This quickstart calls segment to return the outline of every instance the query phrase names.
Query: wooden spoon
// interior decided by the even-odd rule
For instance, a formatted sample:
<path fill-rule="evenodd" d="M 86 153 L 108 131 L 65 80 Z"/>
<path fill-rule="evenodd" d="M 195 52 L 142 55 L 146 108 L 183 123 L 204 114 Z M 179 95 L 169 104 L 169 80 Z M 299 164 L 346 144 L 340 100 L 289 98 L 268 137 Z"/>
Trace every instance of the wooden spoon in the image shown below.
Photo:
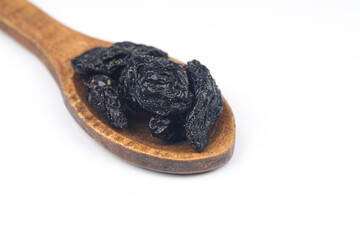
<path fill-rule="evenodd" d="M 203 153 L 196 153 L 186 141 L 175 144 L 169 144 L 151 136 L 148 129 L 148 119 L 146 115 L 140 117 L 129 114 L 129 128 L 117 131 L 111 128 L 98 112 L 91 107 L 85 99 L 83 87 L 78 75 L 74 73 L 70 63 L 71 59 L 89 49 L 99 46 L 110 46 L 111 43 L 89 37 L 73 30 L 61 24 L 30 3 L 24 0 L 0 0 L 0 28 L 26 47 L 40 58 L 52 74 L 61 90 L 65 104 L 71 114 L 81 127 L 93 138 L 111 152 L 132 164 L 155 171 L 178 174 L 189 174 L 209 171 L 220 167 L 230 159 L 233 153 L 235 134 L 235 123 L 233 114 L 229 105 L 225 99 L 222 113 L 214 125 L 209 138 L 209 144 Z M 171 57 L 173 61 L 181 62 Z"/>

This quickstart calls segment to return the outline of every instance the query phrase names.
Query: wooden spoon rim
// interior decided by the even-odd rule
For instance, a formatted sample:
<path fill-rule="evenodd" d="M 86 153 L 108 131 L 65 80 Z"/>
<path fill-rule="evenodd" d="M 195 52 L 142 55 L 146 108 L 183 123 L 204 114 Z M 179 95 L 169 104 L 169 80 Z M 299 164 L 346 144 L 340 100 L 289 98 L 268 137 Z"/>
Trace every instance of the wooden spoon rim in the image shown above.
<path fill-rule="evenodd" d="M 132 132 L 131 128 L 119 131 L 113 129 L 94 112 L 92 108 L 87 102 L 81 89 L 77 84 L 82 81 L 75 81 L 76 76 L 71 66 L 70 60 L 87 50 L 99 46 L 110 46 L 112 43 L 89 37 L 73 30 L 61 24 L 27 1 L 21 0 L 1 0 L 0 5 L 0 28 L 17 40 L 41 59 L 54 77 L 61 90 L 65 104 L 74 118 L 87 133 L 108 150 L 132 164 L 155 171 L 179 174 L 187 174 L 204 172 L 212 170 L 221 166 L 227 162 L 233 154 L 235 138 L 235 123 L 234 116 L 228 103 L 224 98 L 224 107 L 209 136 L 209 145 L 202 153 L 198 153 L 191 149 L 190 145 L 183 143 L 171 145 L 161 145 L 145 130 Z M 136 126 L 144 127 L 145 124 Z M 181 62 L 171 58 L 173 61 Z"/>

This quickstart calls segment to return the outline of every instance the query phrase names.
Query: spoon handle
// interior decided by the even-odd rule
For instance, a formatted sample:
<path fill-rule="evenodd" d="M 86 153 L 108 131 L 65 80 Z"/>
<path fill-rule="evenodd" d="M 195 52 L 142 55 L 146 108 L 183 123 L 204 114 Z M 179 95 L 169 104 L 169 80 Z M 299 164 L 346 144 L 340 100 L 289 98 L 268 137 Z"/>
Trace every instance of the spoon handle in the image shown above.
<path fill-rule="evenodd" d="M 92 38 L 71 29 L 58 22 L 29 2 L 25 0 L 0 0 L 0 29 L 7 33 L 40 58 L 48 68 L 56 80 L 59 85 L 60 83 L 57 73 L 60 69 L 62 64 L 72 58 L 80 54 L 86 49 L 93 47 L 89 45 L 95 42 L 102 43 L 102 41 Z"/>
<path fill-rule="evenodd" d="M 54 47 L 59 40 L 64 39 L 68 31 L 72 31 L 52 18 L 36 7 L 27 1 L 23 0 L 0 0 L 0 28 L 22 44 L 23 45 L 40 57 L 43 57 L 40 55 L 49 53 L 54 50 Z"/>

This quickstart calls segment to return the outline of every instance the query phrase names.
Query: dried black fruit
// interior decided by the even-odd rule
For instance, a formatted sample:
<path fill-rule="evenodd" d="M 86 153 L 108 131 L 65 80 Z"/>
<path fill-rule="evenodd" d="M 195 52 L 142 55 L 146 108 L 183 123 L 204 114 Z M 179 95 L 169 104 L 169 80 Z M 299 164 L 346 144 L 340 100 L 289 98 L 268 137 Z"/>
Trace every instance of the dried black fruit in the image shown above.
<path fill-rule="evenodd" d="M 136 103 L 145 110 L 158 115 L 166 116 L 183 113 L 191 107 L 193 96 L 189 89 L 189 83 L 185 72 L 182 66 L 168 59 L 146 56 L 134 56 L 130 62 L 126 72 L 121 77 L 120 82 L 124 82 L 125 88 L 131 102 Z"/>
<path fill-rule="evenodd" d="M 119 92 L 114 81 L 107 76 L 103 75 L 96 75 L 92 76 L 85 81 L 85 94 L 89 103 L 95 108 L 102 113 L 102 115 L 106 118 L 110 125 L 116 128 L 123 128 L 127 126 L 127 119 L 124 113 L 124 110 L 120 101 Z"/>
<path fill-rule="evenodd" d="M 174 125 L 171 119 L 166 117 L 160 116 L 154 115 L 156 116 L 152 116 L 149 122 L 149 126 L 151 134 L 155 137 L 157 137 L 161 138 L 165 140 L 169 140 L 173 138 L 175 136 L 175 132 L 173 128 L 173 124 Z"/>
<path fill-rule="evenodd" d="M 195 105 L 186 118 L 185 129 L 187 139 L 195 151 L 202 152 L 208 144 L 208 135 L 211 127 L 221 113 L 223 105 L 223 100 L 220 91 L 210 73 L 208 69 L 197 60 L 194 60 L 187 63 L 187 75 L 192 89 L 195 94 Z"/>
<path fill-rule="evenodd" d="M 75 72 L 81 74 L 89 75 L 94 74 L 102 74 L 103 63 L 101 57 L 106 51 L 106 47 L 98 47 L 93 49 L 92 49 L 85 52 L 77 57 L 72 59 L 71 62 Z"/>
<path fill-rule="evenodd" d="M 182 140 L 186 138 L 195 151 L 202 152 L 208 144 L 208 137 L 211 127 L 219 116 L 222 110 L 223 104 L 221 93 L 207 68 L 196 60 L 188 62 L 186 67 L 168 59 L 166 53 L 156 48 L 140 44 L 136 44 L 129 42 L 120 42 L 108 47 L 98 47 L 90 50 L 71 60 L 72 65 L 76 73 L 87 75 L 84 79 L 86 97 L 90 104 L 99 111 L 114 128 L 123 128 L 127 126 L 127 120 L 123 106 L 126 105 L 137 111 L 146 111 L 152 114 L 149 124 L 150 131 L 153 136 L 172 142 Z"/>
<path fill-rule="evenodd" d="M 103 47 L 99 47 L 89 50 L 77 57 L 71 60 L 72 65 L 76 73 L 87 75 L 104 74 L 117 79 L 124 68 L 128 63 L 129 59 L 135 54 L 143 55 L 147 55 L 157 57 L 162 57 L 167 58 L 167 53 L 153 47 L 129 42 L 121 42 L 113 44 L 110 48 Z"/>
<path fill-rule="evenodd" d="M 153 115 L 150 120 L 149 123 L 150 133 L 151 131 L 152 136 L 160 138 L 169 141 L 174 141 L 181 140 L 185 138 L 184 129 L 184 117 L 180 115 L 176 116 L 166 117 L 157 115 Z"/>

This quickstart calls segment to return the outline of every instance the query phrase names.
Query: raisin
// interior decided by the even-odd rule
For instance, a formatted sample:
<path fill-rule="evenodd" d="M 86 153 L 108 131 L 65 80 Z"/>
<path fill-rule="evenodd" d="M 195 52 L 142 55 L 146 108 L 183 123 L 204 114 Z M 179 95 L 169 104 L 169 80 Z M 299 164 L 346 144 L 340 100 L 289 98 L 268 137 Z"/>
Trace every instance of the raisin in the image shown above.
<path fill-rule="evenodd" d="M 150 132 L 152 136 L 160 138 L 165 140 L 168 141 L 174 142 L 175 141 L 182 140 L 185 138 L 184 131 L 184 118 L 182 115 L 167 117 L 157 115 L 153 115 L 150 120 L 149 123 Z"/>
<path fill-rule="evenodd" d="M 119 89 L 122 93 L 122 96 L 123 100 L 129 108 L 137 112 L 139 112 L 144 111 L 141 106 L 137 103 L 136 99 L 131 97 L 128 92 L 126 86 L 129 84 L 126 84 L 126 80 L 129 69 L 131 64 L 131 59 L 129 63 L 126 67 L 125 67 L 120 76 L 118 80 L 118 83 Z"/>
<path fill-rule="evenodd" d="M 206 66 L 202 65 L 198 60 L 194 60 L 187 63 L 187 75 L 192 89 L 195 95 L 195 105 L 186 118 L 185 126 L 186 138 L 195 151 L 202 152 L 208 144 L 208 136 L 211 127 L 219 116 L 222 110 L 223 104 L 223 100 L 220 91 Z"/>
<path fill-rule="evenodd" d="M 85 94 L 89 103 L 96 109 L 102 113 L 102 114 L 113 128 L 123 128 L 127 126 L 127 119 L 124 113 L 124 110 L 121 103 L 119 93 L 113 80 L 109 77 L 105 75 L 96 75 L 92 76 L 85 81 Z"/>
<path fill-rule="evenodd" d="M 148 56 L 134 56 L 130 62 L 126 72 L 120 77 L 120 82 L 124 82 L 124 84 L 128 97 L 131 102 L 136 103 L 142 108 L 148 112 L 163 116 L 179 114 L 184 112 L 191 108 L 193 96 L 189 89 L 189 83 L 184 69 L 178 64 L 168 59 Z"/>
<path fill-rule="evenodd" d="M 202 152 L 208 144 L 209 134 L 212 126 L 221 113 L 223 105 L 221 93 L 208 69 L 198 61 L 194 60 L 182 65 L 168 59 L 168 54 L 154 47 L 128 42 L 118 42 L 109 47 L 98 47 L 90 50 L 71 60 L 72 65 L 76 73 L 90 76 L 84 80 L 85 92 L 88 102 L 104 116 L 111 126 L 118 129 L 126 127 L 128 122 L 124 110 L 125 105 L 136 111 L 147 111 L 152 115 L 149 123 L 150 133 L 154 136 L 171 142 L 186 139 L 195 151 Z"/>
<path fill-rule="evenodd" d="M 98 57 L 105 53 L 106 49 L 105 47 L 98 47 L 87 51 L 77 57 L 76 57 L 71 60 L 72 67 L 73 67 L 75 72 L 81 74 L 87 75 L 103 73 L 101 70 L 102 63 L 100 58 L 99 60 Z"/>
<path fill-rule="evenodd" d="M 99 47 L 89 50 L 77 57 L 71 60 L 72 65 L 76 73 L 87 75 L 91 75 L 100 74 L 107 75 L 116 79 L 118 78 L 121 72 L 128 63 L 129 59 L 135 54 L 143 55 L 147 55 L 157 57 L 161 57 L 168 58 L 168 54 L 154 47 L 128 42 L 120 42 L 114 44 L 110 47 Z"/>

